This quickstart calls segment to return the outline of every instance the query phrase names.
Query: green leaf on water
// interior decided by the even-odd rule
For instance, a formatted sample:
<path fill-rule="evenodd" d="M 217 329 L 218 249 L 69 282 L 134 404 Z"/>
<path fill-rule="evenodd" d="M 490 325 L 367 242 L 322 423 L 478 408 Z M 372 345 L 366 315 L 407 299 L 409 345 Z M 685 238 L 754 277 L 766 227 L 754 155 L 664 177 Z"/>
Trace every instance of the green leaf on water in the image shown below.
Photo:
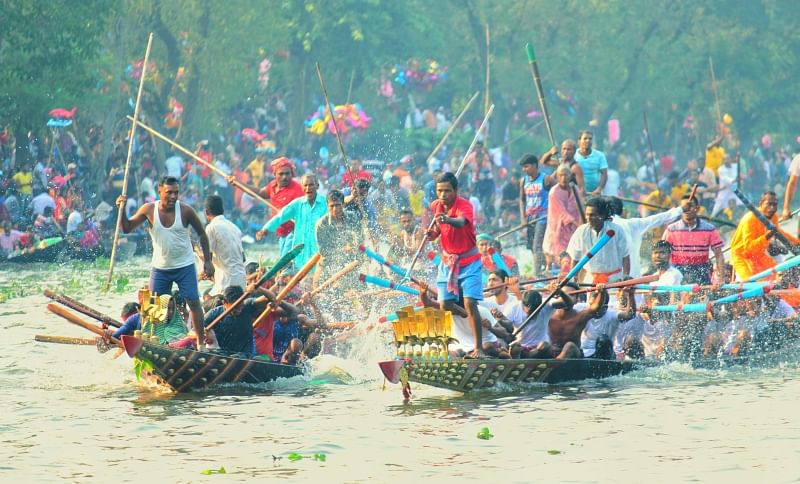
<path fill-rule="evenodd" d="M 315 453 L 313 457 L 314 457 L 314 460 L 324 462 L 326 461 L 326 455 L 323 453 Z"/>
<path fill-rule="evenodd" d="M 226 474 L 226 471 L 224 467 L 220 467 L 219 469 L 208 469 L 201 471 L 201 474 L 204 475 L 223 474 Z"/>
<path fill-rule="evenodd" d="M 287 456 L 288 460 L 293 461 L 291 462 L 302 460 L 304 457 L 302 455 L 292 452 L 294 453 L 291 453 Z"/>
<path fill-rule="evenodd" d="M 551 455 L 558 455 L 562 453 L 560 450 L 554 449 L 550 449 L 546 452 Z"/>
<path fill-rule="evenodd" d="M 479 439 L 486 440 L 493 438 L 493 434 L 491 434 L 488 428 L 489 427 L 484 427 L 478 432 L 477 436 Z"/>

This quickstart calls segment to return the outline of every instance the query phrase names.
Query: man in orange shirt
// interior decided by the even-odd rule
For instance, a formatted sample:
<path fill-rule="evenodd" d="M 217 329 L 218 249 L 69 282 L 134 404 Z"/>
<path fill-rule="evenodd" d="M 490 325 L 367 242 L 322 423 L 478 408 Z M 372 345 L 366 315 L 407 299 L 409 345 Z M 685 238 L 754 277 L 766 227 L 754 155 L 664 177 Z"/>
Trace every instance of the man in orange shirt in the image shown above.
<path fill-rule="evenodd" d="M 741 220 L 734 234 L 731 244 L 731 262 L 738 278 L 743 281 L 755 274 L 775 266 L 777 262 L 768 254 L 774 250 L 781 250 L 780 243 L 774 239 L 775 233 L 769 230 L 749 211 Z M 776 213 L 778 206 L 777 195 L 771 191 L 767 191 L 761 197 L 758 208 L 777 228 L 778 220 Z M 780 232 L 793 244 L 800 244 L 800 240 L 782 230 Z"/>

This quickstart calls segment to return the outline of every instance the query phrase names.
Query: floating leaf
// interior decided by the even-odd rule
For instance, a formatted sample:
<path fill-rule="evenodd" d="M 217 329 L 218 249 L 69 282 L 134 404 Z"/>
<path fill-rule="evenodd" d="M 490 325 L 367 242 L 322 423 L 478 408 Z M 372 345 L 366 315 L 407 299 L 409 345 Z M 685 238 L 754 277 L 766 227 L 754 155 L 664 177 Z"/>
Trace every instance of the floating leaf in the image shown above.
<path fill-rule="evenodd" d="M 292 452 L 294 453 L 291 453 L 287 456 L 288 460 L 292 461 L 292 462 L 296 461 L 301 460 L 304 458 L 302 455 Z"/>
<path fill-rule="evenodd" d="M 223 474 L 226 474 L 226 471 L 224 467 L 220 467 L 219 469 L 208 469 L 201 471 L 201 474 L 204 475 Z"/>
<path fill-rule="evenodd" d="M 558 455 L 562 453 L 560 450 L 554 449 L 550 449 L 546 452 L 551 455 Z"/>
<path fill-rule="evenodd" d="M 477 436 L 479 439 L 486 440 L 493 438 L 493 434 L 491 434 L 488 428 L 489 427 L 484 427 L 478 432 Z"/>
<path fill-rule="evenodd" d="M 326 455 L 323 453 L 315 453 L 313 457 L 315 459 L 313 460 L 324 462 L 326 461 Z"/>

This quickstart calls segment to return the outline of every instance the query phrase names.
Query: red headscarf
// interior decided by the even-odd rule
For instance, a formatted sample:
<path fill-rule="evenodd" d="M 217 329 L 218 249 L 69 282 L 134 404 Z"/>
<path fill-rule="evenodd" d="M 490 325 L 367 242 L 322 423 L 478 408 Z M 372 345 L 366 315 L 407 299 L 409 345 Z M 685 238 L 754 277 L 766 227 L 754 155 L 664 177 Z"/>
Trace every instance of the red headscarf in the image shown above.
<path fill-rule="evenodd" d="M 271 168 L 274 174 L 275 173 L 282 168 L 289 167 L 292 172 L 293 177 L 296 171 L 296 167 L 292 161 L 286 157 L 280 157 L 273 160 L 270 165 Z"/>

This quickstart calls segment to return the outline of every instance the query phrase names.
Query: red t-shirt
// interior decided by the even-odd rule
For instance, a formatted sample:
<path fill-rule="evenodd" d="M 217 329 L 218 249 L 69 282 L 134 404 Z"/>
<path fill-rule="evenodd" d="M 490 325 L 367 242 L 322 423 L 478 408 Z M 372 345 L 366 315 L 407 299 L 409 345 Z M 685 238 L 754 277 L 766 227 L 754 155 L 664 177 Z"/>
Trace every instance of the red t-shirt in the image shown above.
<path fill-rule="evenodd" d="M 253 331 L 255 341 L 256 353 L 259 355 L 267 355 L 273 360 L 273 343 L 274 323 L 277 317 L 277 313 L 273 311 L 265 317 L 260 319 L 254 328 Z"/>
<path fill-rule="evenodd" d="M 364 179 L 371 182 L 372 176 L 368 171 L 362 168 L 358 172 L 354 173 L 354 177 L 356 180 L 360 179 Z M 352 185 L 350 178 L 350 171 L 346 170 L 342 178 L 343 185 Z"/>
<path fill-rule="evenodd" d="M 473 206 L 469 201 L 457 195 L 455 202 L 451 208 L 445 212 L 445 209 L 441 201 L 437 199 L 431 203 L 431 210 L 436 215 L 444 213 L 448 216 L 454 218 L 463 217 L 468 221 L 465 225 L 459 228 L 446 224 L 439 225 L 439 229 L 441 234 L 440 243 L 444 251 L 450 254 L 462 254 L 476 247 L 476 238 L 474 226 Z"/>
<path fill-rule="evenodd" d="M 278 187 L 277 180 L 272 180 L 261 190 L 260 195 L 269 199 L 274 206 L 281 209 L 292 201 L 305 195 L 302 186 L 294 180 L 290 181 L 288 186 L 284 188 Z M 275 234 L 280 237 L 284 237 L 293 231 L 294 225 L 294 221 L 288 221 L 278 227 Z"/>

